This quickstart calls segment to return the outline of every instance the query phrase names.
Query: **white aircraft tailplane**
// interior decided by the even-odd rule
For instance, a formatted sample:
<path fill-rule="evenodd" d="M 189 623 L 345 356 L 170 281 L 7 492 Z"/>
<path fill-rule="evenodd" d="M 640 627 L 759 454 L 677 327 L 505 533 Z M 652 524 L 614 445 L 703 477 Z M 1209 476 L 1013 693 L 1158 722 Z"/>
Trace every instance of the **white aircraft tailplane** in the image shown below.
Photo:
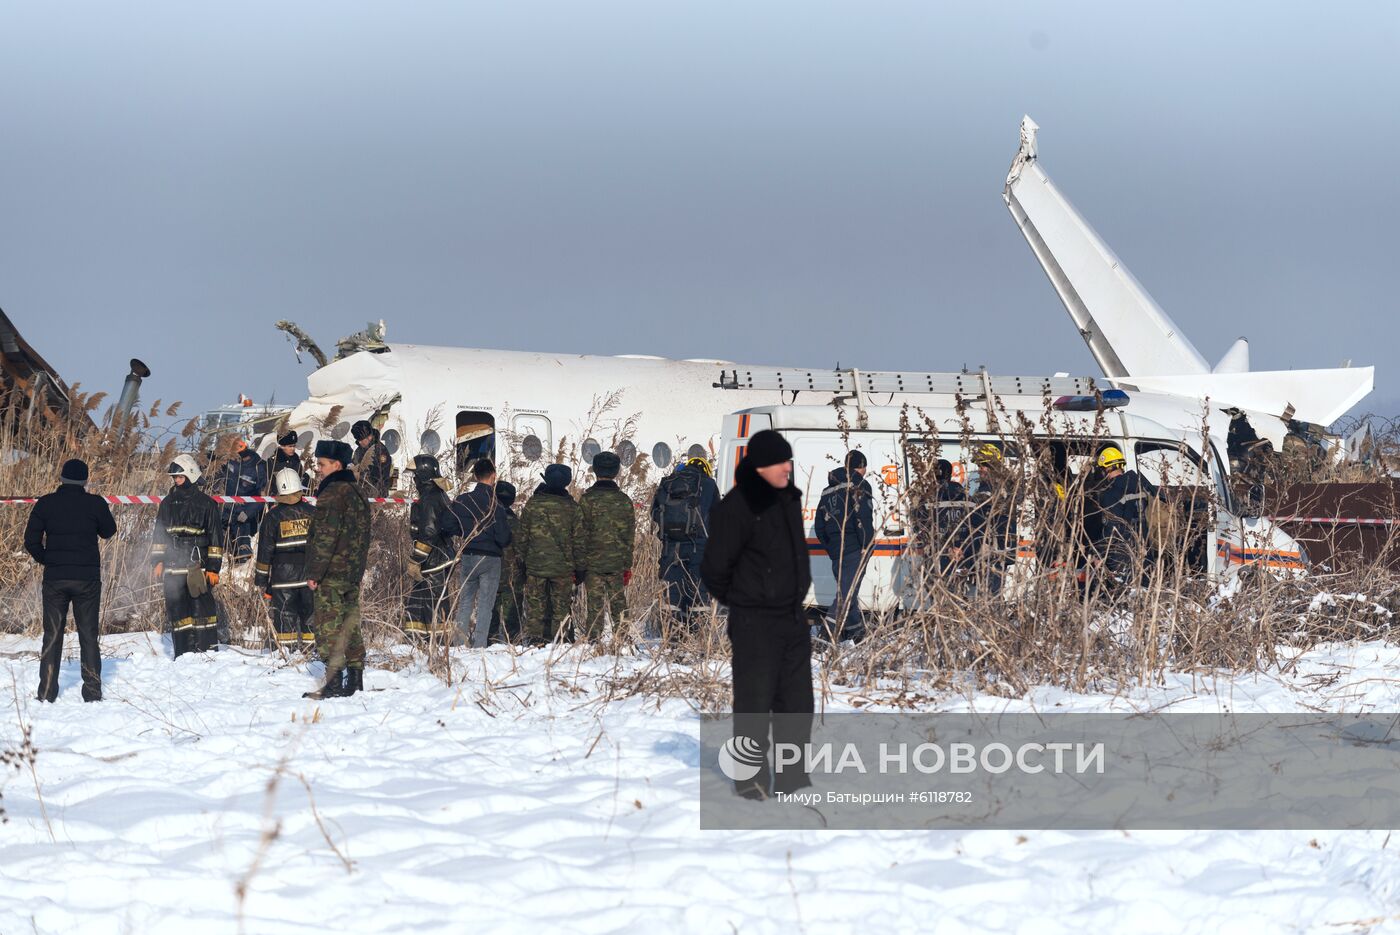
<path fill-rule="evenodd" d="M 1003 194 L 1008 208 L 1105 376 L 1117 382 L 1146 389 L 1208 397 L 1215 401 L 1326 425 L 1336 420 L 1373 390 L 1374 367 L 1297 371 L 1249 371 L 1248 341 L 1240 337 L 1213 368 L 1054 184 L 1038 163 L 1035 121 L 1023 118 L 1020 148 L 1009 172 Z"/>

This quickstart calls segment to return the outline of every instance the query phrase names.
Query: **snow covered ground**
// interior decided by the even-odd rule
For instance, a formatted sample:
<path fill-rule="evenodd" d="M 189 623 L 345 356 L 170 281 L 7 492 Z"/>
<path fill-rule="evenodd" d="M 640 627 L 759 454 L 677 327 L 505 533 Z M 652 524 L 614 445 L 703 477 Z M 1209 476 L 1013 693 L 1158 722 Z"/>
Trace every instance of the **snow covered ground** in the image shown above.
<path fill-rule="evenodd" d="M 1120 933 L 1400 932 L 1400 839 L 1387 833 L 707 832 L 698 831 L 698 718 L 689 704 L 609 693 L 610 677 L 643 667 L 640 660 L 461 650 L 454 660 L 462 682 L 451 688 L 420 667 L 369 671 L 364 695 L 317 705 L 299 698 L 314 683 L 306 667 L 236 650 L 178 660 L 154 634 L 106 638 L 106 702 L 81 703 L 76 660 L 66 661 L 57 705 L 34 703 L 37 641 L 0 637 L 0 749 L 16 746 L 21 722 L 32 724 L 38 785 L 26 768 L 0 779 L 9 824 L 0 825 L 0 933 L 585 932 L 911 932 Z M 1021 699 L 946 697 L 941 709 L 1068 710 L 1400 710 L 1400 650 L 1380 643 L 1337 645 L 1306 654 L 1283 674 L 1214 680 L 1180 674 L 1162 686 L 1116 695 L 1074 695 L 1044 687 Z"/>

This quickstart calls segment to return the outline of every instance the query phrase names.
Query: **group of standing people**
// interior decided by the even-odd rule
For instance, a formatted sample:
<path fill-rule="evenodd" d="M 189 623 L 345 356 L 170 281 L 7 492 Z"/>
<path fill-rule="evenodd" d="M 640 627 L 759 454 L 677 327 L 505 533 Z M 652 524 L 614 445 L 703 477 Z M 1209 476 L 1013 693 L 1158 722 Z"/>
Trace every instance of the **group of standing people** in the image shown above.
<path fill-rule="evenodd" d="M 1151 504 L 1161 495 L 1156 485 L 1128 466 L 1120 448 L 1105 444 L 1094 457 L 1092 466 L 1081 476 L 1072 476 L 1065 467 L 1029 480 L 1007 462 L 999 445 L 986 443 L 972 453 L 978 479 L 972 493 L 954 477 L 951 463 L 944 459 L 936 462 L 933 492 L 914 508 L 915 546 L 938 575 L 943 576 L 954 591 L 969 595 L 983 591 L 998 595 L 1022 545 L 1018 529 L 1020 513 L 1029 497 L 1038 512 L 1036 553 L 1049 568 L 1102 568 L 1096 583 L 1108 587 L 1141 583 L 1150 554 L 1149 521 Z"/>

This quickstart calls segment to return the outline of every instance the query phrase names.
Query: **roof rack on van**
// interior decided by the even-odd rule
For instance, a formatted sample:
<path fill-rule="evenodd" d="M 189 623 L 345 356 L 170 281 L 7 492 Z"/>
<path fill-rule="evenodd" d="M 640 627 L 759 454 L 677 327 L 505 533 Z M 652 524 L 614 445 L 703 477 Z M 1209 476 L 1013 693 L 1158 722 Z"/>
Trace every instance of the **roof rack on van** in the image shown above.
<path fill-rule="evenodd" d="M 804 370 L 792 368 L 722 370 L 720 380 L 713 386 L 724 389 L 778 390 L 878 394 L 893 393 L 962 395 L 974 399 L 990 394 L 997 396 L 1085 395 L 1111 388 L 1111 384 L 1099 386 L 1092 377 L 996 376 L 987 374 L 985 370 L 973 372 L 915 372 L 843 370 Z"/>

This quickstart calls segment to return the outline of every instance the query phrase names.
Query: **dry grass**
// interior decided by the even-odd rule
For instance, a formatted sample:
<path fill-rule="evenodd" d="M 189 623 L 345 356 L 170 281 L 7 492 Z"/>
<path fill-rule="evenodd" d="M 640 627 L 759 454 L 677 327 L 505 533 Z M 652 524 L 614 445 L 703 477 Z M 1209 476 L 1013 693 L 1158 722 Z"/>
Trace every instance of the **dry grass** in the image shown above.
<path fill-rule="evenodd" d="M 989 593 L 985 558 L 959 579 L 941 575 L 929 559 L 911 559 L 903 611 L 868 615 L 868 640 L 823 651 L 822 681 L 879 690 L 884 697 L 918 698 L 934 686 L 1018 694 L 1043 683 L 1084 691 L 1156 681 L 1167 671 L 1248 670 L 1276 664 L 1279 648 L 1350 639 L 1392 638 L 1391 612 L 1400 610 L 1400 579 L 1377 561 L 1297 579 L 1247 572 L 1229 593 L 1207 582 L 1181 545 L 1206 514 L 1181 511 L 1150 551 L 1145 543 L 1138 553 L 1149 572 L 1142 587 L 1108 587 L 1098 564 L 1088 562 L 1086 584 L 1041 562 L 1015 572 L 1003 596 Z M 644 665 L 618 668 L 611 692 L 685 698 L 700 707 L 722 707 L 728 697 L 724 616 L 713 611 L 689 632 L 661 642 L 656 635 L 673 630 L 658 575 L 659 547 L 646 515 L 653 489 L 645 484 L 645 458 L 620 480 L 640 505 L 633 581 L 627 590 L 631 622 L 606 648 L 609 652 L 645 657 Z M 127 420 L 106 419 L 96 431 L 28 416 L 18 405 L 5 409 L 0 448 L 15 453 L 0 465 L 0 491 L 32 496 L 54 489 L 62 460 L 80 455 L 92 466 L 91 490 L 100 493 L 160 493 L 167 484 L 162 467 L 193 433 L 159 429 L 160 404 Z M 374 665 L 400 665 L 415 657 L 388 649 L 403 642 L 403 607 L 411 582 L 407 575 L 407 507 L 377 508 L 369 569 L 362 595 L 362 615 Z M 104 547 L 104 631 L 163 628 L 159 590 L 150 582 L 149 542 L 155 507 L 117 507 L 118 536 Z M 1071 568 L 1084 563 L 1083 544 L 1062 527 L 1081 518 L 1073 478 L 1066 506 L 1050 509 L 1042 464 L 1009 486 L 1023 539 L 1033 539 L 1042 558 L 1058 558 Z M 11 545 L 0 557 L 0 632 L 39 634 L 38 569 L 21 548 L 26 506 L 0 507 L 0 536 Z M 236 641 L 257 639 L 269 629 L 261 597 L 231 576 L 217 591 Z M 1004 414 L 1005 439 L 1034 452 L 1031 427 L 1022 417 Z M 906 485 L 910 498 L 929 496 L 935 451 Z M 457 680 L 444 645 L 425 647 L 431 668 L 449 683 Z M 626 432 L 628 418 L 616 418 L 599 436 Z M 529 477 L 517 477 L 522 506 L 534 485 Z M 83 407 L 94 413 L 102 400 L 79 395 Z M 923 429 L 910 417 L 906 431 L 916 437 Z M 561 453 L 577 464 L 577 451 Z M 575 487 L 587 484 L 580 470 Z M 1321 594 L 1365 597 L 1318 598 Z"/>

